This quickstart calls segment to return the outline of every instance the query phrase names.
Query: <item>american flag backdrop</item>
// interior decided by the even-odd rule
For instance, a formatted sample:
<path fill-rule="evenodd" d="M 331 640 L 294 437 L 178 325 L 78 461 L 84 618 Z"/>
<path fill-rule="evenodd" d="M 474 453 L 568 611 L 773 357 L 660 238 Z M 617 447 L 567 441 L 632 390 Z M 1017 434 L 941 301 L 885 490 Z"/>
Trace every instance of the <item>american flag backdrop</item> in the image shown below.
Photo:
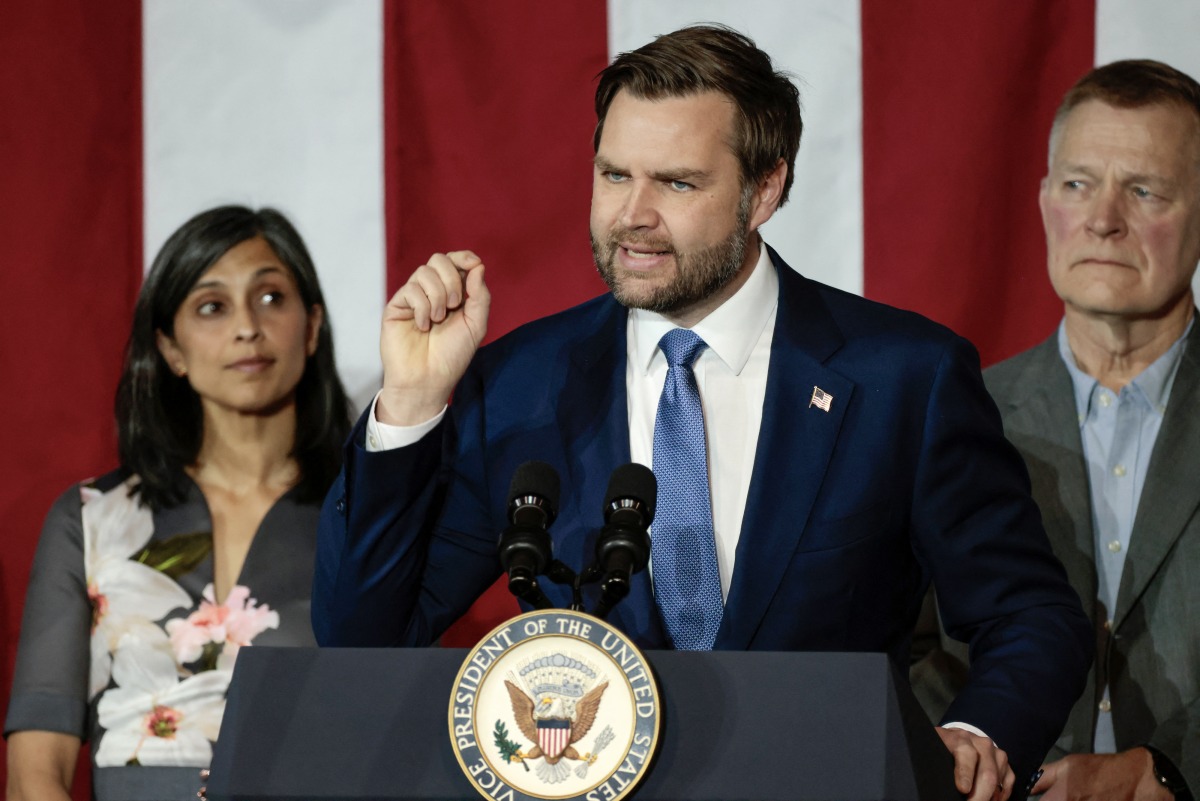
<path fill-rule="evenodd" d="M 29 564 L 44 513 L 65 486 L 116 466 L 111 404 L 130 315 L 144 269 L 168 234 L 197 210 L 225 202 L 276 206 L 293 218 L 314 254 L 326 292 L 344 381 L 359 402 L 369 398 L 378 379 L 377 321 L 386 296 L 433 251 L 470 247 L 485 259 L 494 299 L 490 337 L 601 292 L 587 243 L 594 77 L 611 55 L 690 22 L 720 20 L 749 34 L 800 80 L 806 126 L 792 199 L 763 234 L 801 273 L 870 297 L 922 312 L 972 339 L 987 364 L 1026 348 L 1048 335 L 1061 312 L 1044 276 L 1044 246 L 1036 203 L 1051 115 L 1064 90 L 1091 65 L 1125 57 L 1155 57 L 1200 77 L 1200 3 L 1177 0 L 502 0 L 29 0 L 0 3 L 0 410 L 1 441 L 0 686 L 7 697 Z M 463 645 L 515 607 L 495 591 L 448 640 Z"/>

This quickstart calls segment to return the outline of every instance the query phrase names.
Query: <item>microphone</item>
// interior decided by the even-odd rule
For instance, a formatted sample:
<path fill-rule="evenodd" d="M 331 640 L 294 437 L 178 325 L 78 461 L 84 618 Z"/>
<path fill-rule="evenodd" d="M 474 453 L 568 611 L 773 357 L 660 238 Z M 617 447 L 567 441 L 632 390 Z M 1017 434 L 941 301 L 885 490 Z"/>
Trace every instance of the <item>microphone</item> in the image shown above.
<path fill-rule="evenodd" d="M 653 519 L 657 492 L 657 484 L 653 471 L 641 464 L 631 463 L 618 467 L 610 478 L 603 511 L 605 524 L 598 537 L 596 547 L 596 561 L 603 572 L 601 599 L 595 612 L 596 616 L 603 618 L 613 606 L 629 594 L 631 576 L 646 568 L 650 555 L 651 544 L 648 529 Z"/>
<path fill-rule="evenodd" d="M 498 550 L 501 564 L 508 576 L 508 586 L 511 593 L 541 608 L 549 607 L 548 602 L 538 586 L 536 577 L 544 572 L 551 559 L 551 541 L 548 529 L 556 517 L 560 493 L 560 479 L 554 468 L 545 462 L 531 461 L 519 465 L 510 483 L 508 510 L 509 526 L 501 533 Z"/>

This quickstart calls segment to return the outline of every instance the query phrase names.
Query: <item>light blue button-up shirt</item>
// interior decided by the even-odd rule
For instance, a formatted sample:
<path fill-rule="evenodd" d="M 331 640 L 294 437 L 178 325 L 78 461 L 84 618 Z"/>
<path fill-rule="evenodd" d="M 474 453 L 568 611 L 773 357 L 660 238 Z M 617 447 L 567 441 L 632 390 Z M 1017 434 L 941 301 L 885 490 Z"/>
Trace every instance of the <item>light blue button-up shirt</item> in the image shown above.
<path fill-rule="evenodd" d="M 1116 394 L 1078 367 L 1069 347 L 1064 322 L 1058 329 L 1058 343 L 1061 357 L 1071 376 L 1090 489 L 1100 610 L 1107 620 L 1112 619 L 1132 530 L 1152 453 L 1193 320 L 1179 339 L 1163 354 Z M 1116 751 L 1108 691 L 1105 687 L 1095 734 L 1095 753 L 1111 753 Z"/>

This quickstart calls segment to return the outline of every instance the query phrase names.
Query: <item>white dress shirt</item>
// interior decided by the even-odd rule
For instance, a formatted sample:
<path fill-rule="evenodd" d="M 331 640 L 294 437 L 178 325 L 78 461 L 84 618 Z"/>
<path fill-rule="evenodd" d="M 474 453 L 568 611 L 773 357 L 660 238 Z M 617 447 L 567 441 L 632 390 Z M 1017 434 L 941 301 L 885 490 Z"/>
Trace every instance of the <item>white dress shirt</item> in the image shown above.
<path fill-rule="evenodd" d="M 693 365 L 704 413 L 713 519 L 722 597 L 727 598 L 753 468 L 765 394 L 771 346 L 778 303 L 778 277 L 764 246 L 760 244 L 760 256 L 746 282 L 735 294 L 691 329 L 708 344 Z M 658 313 L 634 309 L 628 315 L 626 380 L 631 460 L 652 467 L 655 419 L 668 368 L 667 361 L 657 344 L 664 334 L 677 327 Z"/>

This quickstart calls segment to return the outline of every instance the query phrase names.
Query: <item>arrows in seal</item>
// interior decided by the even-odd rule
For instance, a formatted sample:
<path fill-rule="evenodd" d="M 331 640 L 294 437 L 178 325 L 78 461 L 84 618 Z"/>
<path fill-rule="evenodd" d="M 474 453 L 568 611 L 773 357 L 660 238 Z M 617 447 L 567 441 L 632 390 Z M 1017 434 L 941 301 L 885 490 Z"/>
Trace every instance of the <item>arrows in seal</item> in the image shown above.
<path fill-rule="evenodd" d="M 605 747 L 611 743 L 614 738 L 614 733 L 610 724 L 598 736 L 593 746 L 593 750 L 588 754 L 583 757 L 583 762 L 575 768 L 575 773 L 578 778 L 582 779 L 586 777 L 588 767 L 595 762 L 599 754 Z"/>

